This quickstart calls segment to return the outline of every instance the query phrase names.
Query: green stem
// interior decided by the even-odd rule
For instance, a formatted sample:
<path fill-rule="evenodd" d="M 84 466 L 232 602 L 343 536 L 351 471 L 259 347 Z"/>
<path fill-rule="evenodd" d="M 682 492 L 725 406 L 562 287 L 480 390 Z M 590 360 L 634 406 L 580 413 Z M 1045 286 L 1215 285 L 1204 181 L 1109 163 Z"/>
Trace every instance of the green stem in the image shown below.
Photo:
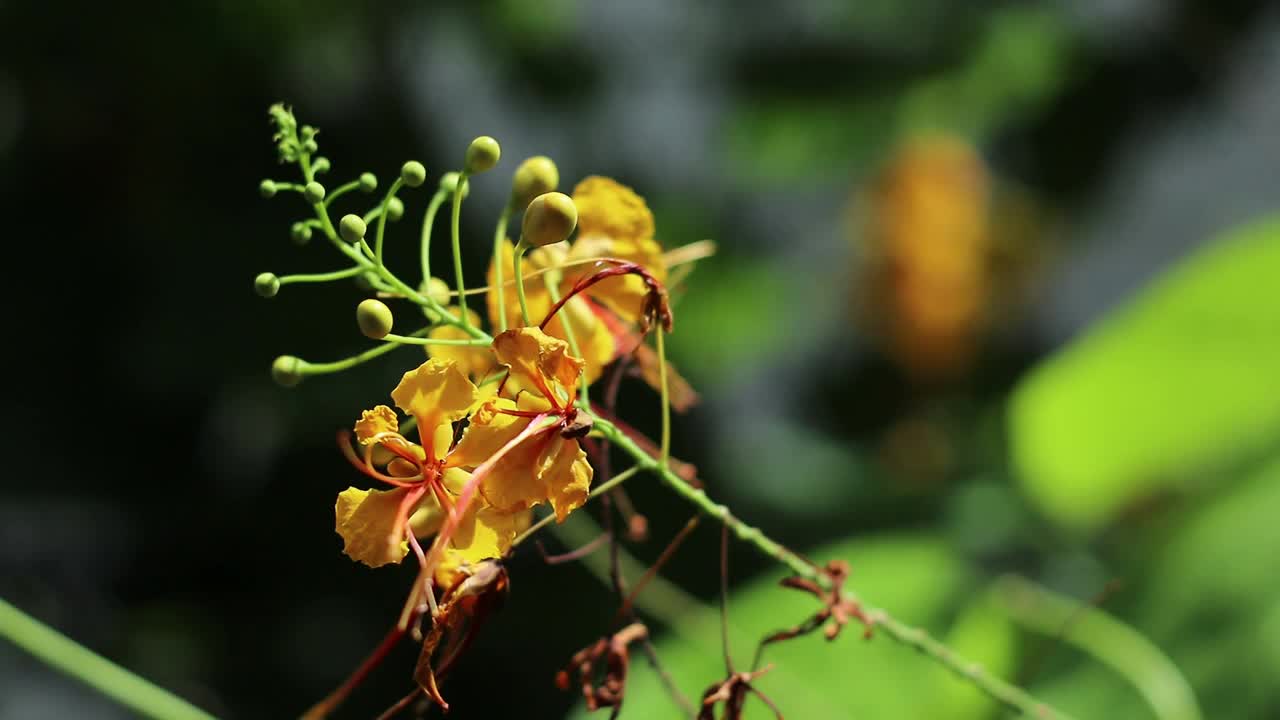
<path fill-rule="evenodd" d="M 565 331 L 566 340 L 573 355 L 579 358 L 584 357 L 577 342 L 571 321 L 571 316 L 567 313 L 567 305 L 560 310 L 564 312 L 561 323 Z M 560 298 L 556 286 L 559 281 L 559 272 L 543 275 L 544 284 L 549 294 L 552 305 L 559 302 Z M 589 386 L 585 372 L 579 376 L 580 384 L 578 401 L 585 407 L 589 407 Z"/>
<path fill-rule="evenodd" d="M 495 231 L 493 247 L 493 260 L 496 276 L 496 286 L 499 328 L 499 332 L 504 332 L 508 329 L 507 312 L 505 301 L 504 275 L 505 271 L 502 255 L 502 249 L 510 216 L 512 212 L 512 206 L 510 202 L 502 208 Z"/>
<path fill-rule="evenodd" d="M 711 500 L 702 489 L 695 488 L 641 448 L 628 436 L 611 423 L 593 415 L 595 431 L 633 458 L 640 468 L 654 472 L 675 492 L 706 514 L 725 524 L 737 538 L 785 566 L 798 576 L 815 581 L 824 587 L 830 587 L 830 578 L 816 566 L 733 515 L 728 507 Z M 846 591 L 843 596 L 861 607 L 880 632 L 901 644 L 913 648 L 977 687 L 999 702 L 1026 715 L 1043 720 L 1070 720 L 1068 716 L 1040 702 L 1023 690 L 989 674 L 979 665 L 961 657 L 923 630 L 897 621 L 885 610 L 871 607 L 860 600 L 854 593 Z"/>
<path fill-rule="evenodd" d="M 671 413 L 667 365 L 665 354 L 664 337 L 664 330 L 660 322 L 656 324 L 656 343 L 659 366 L 661 414 L 661 428 L 659 465 L 665 469 L 669 466 Z"/>
<path fill-rule="evenodd" d="M 469 346 L 478 347 L 487 346 L 490 342 L 479 339 L 443 339 L 427 338 L 387 334 L 382 339 L 389 343 L 395 343 L 415 345 Z"/>
<path fill-rule="evenodd" d="M 588 501 L 610 490 L 619 485 L 641 470 L 641 466 L 634 466 L 618 474 L 608 481 L 598 486 L 589 493 Z M 554 513 L 550 513 L 539 520 L 514 539 L 512 543 L 513 548 L 519 545 L 554 521 L 556 517 Z"/>
<path fill-rule="evenodd" d="M 389 204 L 403 184 L 403 180 L 398 176 L 392 183 L 380 204 L 381 212 L 378 218 L 375 240 L 374 258 L 376 266 L 381 269 L 385 269 L 383 258 L 384 235 L 387 218 L 387 209 Z"/>
<path fill-rule="evenodd" d="M 522 258 L 526 248 L 521 244 L 517 244 L 514 252 L 513 269 L 515 277 L 518 298 L 521 310 L 523 326 L 530 326 L 531 323 L 528 311 L 524 285 L 524 279 L 522 273 Z"/>
<path fill-rule="evenodd" d="M 404 345 L 400 343 L 390 342 L 375 347 L 353 356 L 341 360 L 324 363 L 310 363 L 303 360 L 300 364 L 298 370 L 302 375 L 307 376 L 336 373 L 364 363 L 398 348 Z M 424 336 L 432 328 L 422 328 L 415 332 L 409 337 L 417 337 Z"/>
<path fill-rule="evenodd" d="M 323 201 L 324 205 L 327 207 L 333 203 L 336 199 L 349 192 L 358 188 L 360 184 L 358 180 L 343 184 L 332 191 L 327 193 Z"/>
<path fill-rule="evenodd" d="M 466 190 L 467 174 L 465 170 L 459 173 L 456 188 L 453 194 L 451 225 L 451 234 L 453 261 L 454 266 L 458 304 L 463 328 L 470 331 L 471 324 L 468 316 L 460 244 L 460 210 L 463 196 Z"/>
<path fill-rule="evenodd" d="M 84 683 L 143 716 L 165 720 L 212 720 L 213 716 L 164 689 L 136 675 L 82 646 L 0 599 L 0 634 L 48 665 Z"/>
<path fill-rule="evenodd" d="M 315 283 L 328 282 L 353 277 L 365 272 L 364 268 L 357 266 L 346 269 L 327 273 L 315 274 L 297 274 L 278 277 L 281 285 L 286 285 L 296 283 Z"/>
<path fill-rule="evenodd" d="M 1037 632 L 1052 636 L 1058 636 L 1095 657 L 1131 682 L 1158 717 L 1164 720 L 1200 720 L 1202 716 L 1192 688 L 1174 663 L 1143 635 L 1098 608 L 1051 591 L 1028 580 L 1013 576 L 1005 576 L 995 581 L 993 595 L 997 602 L 1013 620 Z"/>
<path fill-rule="evenodd" d="M 430 257 L 429 248 L 434 221 L 440 207 L 448 196 L 448 191 L 442 188 L 433 195 L 423 219 L 420 244 L 421 265 L 424 284 L 429 282 L 431 277 L 430 268 Z"/>

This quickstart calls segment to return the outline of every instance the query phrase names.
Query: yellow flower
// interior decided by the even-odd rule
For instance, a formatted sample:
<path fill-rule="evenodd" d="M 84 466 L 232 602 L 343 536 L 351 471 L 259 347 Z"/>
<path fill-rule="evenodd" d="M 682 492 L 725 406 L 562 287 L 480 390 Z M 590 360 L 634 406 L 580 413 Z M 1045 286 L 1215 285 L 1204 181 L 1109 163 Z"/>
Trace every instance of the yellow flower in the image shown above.
<path fill-rule="evenodd" d="M 453 435 L 452 423 L 466 416 L 479 399 L 479 392 L 451 360 L 434 358 L 406 374 L 391 395 L 400 409 L 417 418 L 421 446 L 400 435 L 396 412 L 383 405 L 365 411 L 355 426 L 356 438 L 365 449 L 363 462 L 352 452 L 348 457 L 367 475 L 395 487 L 389 490 L 368 490 L 352 487 L 339 494 L 335 507 L 336 530 L 343 539 L 345 554 L 372 567 L 401 562 L 412 546 L 421 554 L 416 539 L 437 533 L 471 475 L 457 463 L 448 464 Z M 447 587 L 466 566 L 505 554 L 516 534 L 528 525 L 528 512 L 499 512 L 483 501 L 469 503 L 461 509 L 457 529 L 451 536 L 434 574 L 437 582 Z M 393 458 L 381 471 L 371 458 L 376 446 L 390 453 Z"/>
<path fill-rule="evenodd" d="M 511 378 L 527 389 L 514 401 L 507 398 L 491 398 L 474 413 L 467 429 L 448 461 L 451 466 L 478 466 L 490 461 L 486 474 L 480 478 L 480 493 L 493 508 L 502 512 L 515 512 L 549 501 L 559 521 L 586 501 L 593 472 L 576 437 L 568 437 L 577 425 L 576 390 L 585 362 L 568 354 L 567 343 L 528 326 L 507 331 L 495 337 L 493 348 L 498 361 L 509 368 Z"/>

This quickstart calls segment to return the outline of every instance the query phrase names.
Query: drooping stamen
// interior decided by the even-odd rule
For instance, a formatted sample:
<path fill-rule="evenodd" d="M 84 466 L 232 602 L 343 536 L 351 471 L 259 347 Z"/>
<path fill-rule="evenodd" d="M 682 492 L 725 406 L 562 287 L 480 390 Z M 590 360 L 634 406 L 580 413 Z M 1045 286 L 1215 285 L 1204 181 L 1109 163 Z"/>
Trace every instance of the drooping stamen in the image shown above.
<path fill-rule="evenodd" d="M 539 329 L 545 330 L 546 326 L 555 315 L 569 300 L 593 285 L 607 278 L 629 274 L 638 275 L 644 282 L 647 287 L 652 291 L 665 293 L 665 287 L 646 269 L 637 263 L 625 261 L 614 258 L 598 258 L 597 263 L 603 265 L 611 265 L 578 280 L 568 293 L 553 305 L 540 325 Z"/>
<path fill-rule="evenodd" d="M 403 478 L 394 477 L 380 472 L 374 468 L 367 458 L 363 460 L 355 454 L 350 442 L 350 431 L 343 430 L 338 432 L 338 440 L 339 446 L 344 456 L 354 468 L 371 478 L 398 487 L 413 487 L 419 485 L 423 477 L 419 475 Z"/>

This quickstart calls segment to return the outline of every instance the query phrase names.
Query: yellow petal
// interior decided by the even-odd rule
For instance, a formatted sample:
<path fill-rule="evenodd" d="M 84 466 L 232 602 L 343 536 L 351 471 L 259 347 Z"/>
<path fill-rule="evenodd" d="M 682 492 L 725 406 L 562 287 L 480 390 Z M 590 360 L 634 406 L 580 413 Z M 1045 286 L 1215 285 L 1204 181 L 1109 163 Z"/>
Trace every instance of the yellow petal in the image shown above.
<path fill-rule="evenodd" d="M 500 334 L 494 339 L 493 348 L 498 362 L 509 367 L 512 377 L 520 380 L 524 387 L 541 390 L 544 396 L 549 392 L 557 392 L 556 386 L 567 392 L 575 387 L 584 367 L 584 360 L 568 355 L 568 347 L 565 341 L 550 336 L 536 328 L 528 327 L 514 329 Z M 554 398 L 557 403 L 563 398 Z"/>
<path fill-rule="evenodd" d="M 652 238 L 654 234 L 654 218 L 644 200 L 630 188 L 606 177 L 590 176 L 579 183 L 574 189 L 572 198 L 578 211 L 578 227 L 580 236 L 598 234 L 617 239 L 643 239 Z"/>
<path fill-rule="evenodd" d="M 517 408 L 516 402 L 505 398 L 494 398 L 481 405 L 472 416 L 470 422 L 458 444 L 446 459 L 446 464 L 451 468 L 477 467 L 500 450 L 527 426 L 529 419 L 498 413 L 499 410 L 513 410 Z"/>
<path fill-rule="evenodd" d="M 489 559 L 501 558 L 508 552 L 515 537 L 529 527 L 531 514 L 527 511 L 505 513 L 486 507 L 468 515 L 460 524 L 449 547 L 435 573 L 436 584 L 440 587 L 447 588 L 452 586 L 463 569 Z"/>
<path fill-rule="evenodd" d="M 398 488 L 388 491 L 367 490 L 351 487 L 339 494 L 335 505 L 336 531 L 344 540 L 344 553 L 353 559 L 373 567 L 400 562 L 408 551 L 408 546 L 403 534 L 403 527 L 397 524 L 398 513 L 401 505 L 409 494 L 418 491 L 408 488 Z"/>
<path fill-rule="evenodd" d="M 426 350 L 429 357 L 453 362 L 462 373 L 474 379 L 482 378 L 495 368 L 496 364 L 490 348 L 481 346 L 427 345 Z M 465 340 L 473 337 L 465 331 L 452 325 L 441 325 L 428 332 L 428 339 L 443 340 Z M 480 315 L 469 308 L 466 315 L 473 326 L 480 327 Z M 451 306 L 450 311 L 458 315 L 459 309 Z"/>
<path fill-rule="evenodd" d="M 357 421 L 354 428 L 357 439 L 362 444 L 366 445 L 376 442 L 375 437 L 383 433 L 398 433 L 398 420 L 394 411 L 385 405 L 378 405 L 372 409 L 363 411 L 361 419 Z"/>
<path fill-rule="evenodd" d="M 567 515 L 586 501 L 589 492 L 593 471 L 586 458 L 586 454 L 576 439 L 566 440 L 557 434 L 542 452 L 537 461 L 539 479 L 543 483 L 546 495 L 556 514 L 557 522 L 563 522 Z"/>
<path fill-rule="evenodd" d="M 393 399 L 401 409 L 417 418 L 419 426 L 419 435 L 424 443 L 432 442 L 433 457 L 440 457 L 448 448 L 436 447 L 433 441 L 436 430 L 443 424 L 453 422 L 466 416 L 478 398 L 478 391 L 474 384 L 460 371 L 454 362 L 439 358 L 431 358 L 416 369 L 405 374 L 399 384 L 391 393 Z"/>

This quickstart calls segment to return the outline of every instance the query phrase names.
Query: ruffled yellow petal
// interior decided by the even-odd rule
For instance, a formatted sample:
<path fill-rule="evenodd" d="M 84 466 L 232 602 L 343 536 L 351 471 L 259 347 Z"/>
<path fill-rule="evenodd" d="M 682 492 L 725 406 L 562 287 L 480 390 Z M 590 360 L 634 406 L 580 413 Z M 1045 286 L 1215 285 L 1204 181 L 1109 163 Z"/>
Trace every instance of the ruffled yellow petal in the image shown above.
<path fill-rule="evenodd" d="M 339 494 L 335 505 L 336 531 L 344 539 L 344 553 L 353 559 L 373 567 L 400 562 L 408 551 L 408 545 L 403 535 L 403 527 L 396 524 L 399 508 L 411 490 L 407 488 L 398 488 L 388 491 L 367 490 L 351 487 Z"/>
<path fill-rule="evenodd" d="M 487 559 L 501 558 L 506 554 L 516 536 L 529 526 L 529 511 L 510 513 L 501 512 L 489 507 L 484 507 L 466 515 L 460 523 L 435 574 L 437 584 L 442 587 L 450 587 L 456 579 L 459 570 Z"/>
<path fill-rule="evenodd" d="M 489 347 L 476 346 L 427 345 L 426 350 L 429 357 L 453 362 L 462 373 L 474 379 L 482 378 L 495 368 L 495 361 Z M 428 332 L 428 338 L 438 340 L 464 340 L 472 337 L 465 331 L 452 325 L 441 325 Z M 480 327 L 480 315 L 473 310 L 468 309 L 467 316 L 473 326 Z M 459 309 L 451 306 L 450 311 L 457 314 Z"/>
<path fill-rule="evenodd" d="M 546 496 L 554 509 L 558 522 L 563 522 L 568 514 L 584 504 L 589 493 L 593 471 L 586 458 L 586 454 L 577 440 L 567 440 L 556 434 L 541 452 L 536 462 L 537 474 L 545 489 Z"/>
<path fill-rule="evenodd" d="M 582 359 L 569 355 L 567 343 L 532 327 L 514 329 L 500 334 L 494 339 L 493 348 L 498 362 L 509 367 L 512 377 L 518 379 L 524 387 L 541 391 L 544 396 L 549 392 L 557 392 L 556 386 L 566 393 L 575 388 L 585 364 Z M 558 403 L 564 398 L 554 398 Z"/>
<path fill-rule="evenodd" d="M 495 454 L 527 426 L 529 419 L 499 413 L 498 410 L 514 410 L 518 408 L 515 401 L 505 398 L 494 398 L 481 405 L 472 416 L 470 422 L 458 444 L 446 459 L 446 464 L 451 468 L 476 467 Z"/>
<path fill-rule="evenodd" d="M 466 416 L 478 399 L 478 391 L 474 384 L 460 371 L 454 362 L 439 358 L 431 358 L 416 369 L 407 373 L 391 394 L 393 399 L 401 409 L 417 418 L 419 426 L 419 435 L 424 444 L 431 442 L 430 449 L 437 458 L 446 451 L 447 447 L 435 447 L 434 438 L 437 429 L 443 424 L 453 422 Z"/>
<path fill-rule="evenodd" d="M 383 433 L 398 433 L 398 420 L 394 410 L 384 405 L 378 405 L 372 409 L 363 411 L 361 419 L 354 426 L 356 437 L 361 444 L 366 445 L 376 442 L 375 437 Z"/>
<path fill-rule="evenodd" d="M 574 189 L 572 198 L 578 211 L 578 229 L 580 237 L 596 234 L 617 239 L 646 239 L 654 237 L 654 218 L 644 200 L 630 188 L 606 177 L 590 176 L 581 181 Z"/>

